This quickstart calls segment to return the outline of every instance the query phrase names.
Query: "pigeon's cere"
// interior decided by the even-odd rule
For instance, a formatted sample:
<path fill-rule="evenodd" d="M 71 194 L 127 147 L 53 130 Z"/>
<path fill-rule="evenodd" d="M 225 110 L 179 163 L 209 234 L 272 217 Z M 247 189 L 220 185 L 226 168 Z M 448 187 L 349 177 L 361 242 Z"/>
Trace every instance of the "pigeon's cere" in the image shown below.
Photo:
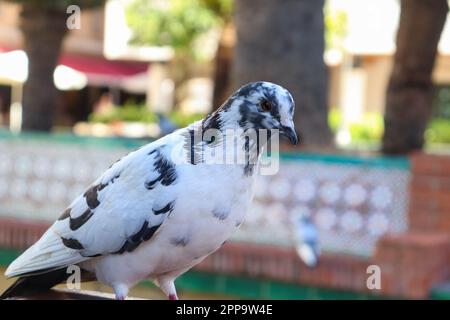
<path fill-rule="evenodd" d="M 82 194 L 75 199 L 40 239 L 13 262 L 6 271 L 6 277 L 20 277 L 1 297 L 5 298 L 34 293 L 40 290 L 45 290 L 67 279 L 66 267 L 77 265 L 83 273 L 94 275 L 98 281 L 113 288 L 118 299 L 124 299 L 130 287 L 147 278 L 152 279 L 171 300 L 177 298 L 174 280 L 220 247 L 241 224 L 252 199 L 252 187 L 262 148 L 277 129 L 293 143 L 298 141 L 293 125 L 294 103 L 289 91 L 277 85 L 266 82 L 255 82 L 240 88 L 216 111 L 202 120 L 176 131 L 125 156 L 114 164 Z M 242 154 L 243 161 L 236 160 Z"/>

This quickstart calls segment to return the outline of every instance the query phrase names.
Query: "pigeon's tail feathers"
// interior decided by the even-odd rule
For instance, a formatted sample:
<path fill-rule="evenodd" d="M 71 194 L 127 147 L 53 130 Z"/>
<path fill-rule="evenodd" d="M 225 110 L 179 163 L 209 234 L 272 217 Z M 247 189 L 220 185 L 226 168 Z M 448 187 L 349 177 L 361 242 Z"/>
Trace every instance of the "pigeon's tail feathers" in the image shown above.
<path fill-rule="evenodd" d="M 312 268 L 316 266 L 318 262 L 318 255 L 316 251 L 313 247 L 305 243 L 304 243 L 297 247 L 297 252 L 300 257 L 307 266 Z"/>
<path fill-rule="evenodd" d="M 66 268 L 56 269 L 57 270 L 42 271 L 42 273 L 20 277 L 4 292 L 0 296 L 0 300 L 16 297 L 21 297 L 34 295 L 38 293 L 47 291 L 54 286 L 66 280 L 70 275 L 70 274 L 66 272 Z"/>
<path fill-rule="evenodd" d="M 60 237 L 56 235 L 52 229 L 49 229 L 42 237 L 41 239 L 29 248 L 21 255 L 9 265 L 5 273 L 5 277 L 14 277 L 29 274 L 39 273 L 43 270 L 48 270 L 61 268 L 87 260 L 88 258 L 84 257 L 76 250 L 66 247 L 63 243 Z"/>

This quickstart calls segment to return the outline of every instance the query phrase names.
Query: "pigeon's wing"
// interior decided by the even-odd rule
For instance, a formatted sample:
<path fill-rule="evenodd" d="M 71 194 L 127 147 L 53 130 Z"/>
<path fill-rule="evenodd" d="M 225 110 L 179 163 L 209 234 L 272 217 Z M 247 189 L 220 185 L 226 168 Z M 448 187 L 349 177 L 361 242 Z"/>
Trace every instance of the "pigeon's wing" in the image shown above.
<path fill-rule="evenodd" d="M 172 211 L 176 196 L 174 191 L 178 182 L 176 165 L 170 160 L 171 142 L 164 143 L 157 141 L 129 154 L 111 166 L 102 176 L 74 201 L 58 220 L 51 226 L 39 240 L 12 263 L 5 272 L 7 277 L 38 273 L 78 263 L 100 255 L 120 254 L 133 251 L 143 242 L 149 240 Z"/>

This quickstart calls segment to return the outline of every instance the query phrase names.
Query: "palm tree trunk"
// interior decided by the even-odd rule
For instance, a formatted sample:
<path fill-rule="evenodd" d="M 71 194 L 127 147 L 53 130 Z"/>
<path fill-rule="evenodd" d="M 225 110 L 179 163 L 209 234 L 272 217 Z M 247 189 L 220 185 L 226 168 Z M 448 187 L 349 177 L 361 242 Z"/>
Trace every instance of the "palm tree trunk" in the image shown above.
<path fill-rule="evenodd" d="M 46 131 L 50 131 L 52 127 L 57 102 L 58 94 L 53 81 L 53 73 L 58 61 L 63 39 L 67 31 L 66 22 L 67 14 L 61 10 L 52 10 L 38 5 L 34 6 L 32 1 L 31 3 L 24 2 L 21 14 L 21 23 L 20 27 L 22 31 L 24 39 L 24 47 L 29 59 L 28 74 L 28 78 L 24 86 L 23 93 L 23 105 L 22 130 Z"/>
<path fill-rule="evenodd" d="M 401 0 L 401 8 L 400 23 L 397 35 L 397 48 L 394 59 L 394 65 L 386 94 L 385 128 L 382 151 L 388 154 L 403 154 L 422 148 L 424 144 L 424 132 L 431 112 L 432 98 L 432 72 L 435 61 L 438 43 L 448 12 L 448 0 Z"/>
<path fill-rule="evenodd" d="M 230 81 L 233 58 L 234 35 L 235 31 L 232 24 L 228 21 L 225 25 L 222 31 L 214 61 L 215 66 L 214 75 L 213 107 L 214 110 L 218 109 L 230 94 Z"/>
<path fill-rule="evenodd" d="M 291 91 L 297 106 L 294 119 L 304 145 L 313 146 L 329 146 L 332 142 L 332 136 L 327 123 L 327 73 L 323 58 L 324 48 L 324 21 L 323 10 L 324 0 L 237 0 L 235 6 L 235 20 L 237 31 L 237 44 L 235 50 L 235 60 L 232 77 L 232 84 L 233 90 L 248 82 L 260 80 L 271 81 L 284 86 Z"/>

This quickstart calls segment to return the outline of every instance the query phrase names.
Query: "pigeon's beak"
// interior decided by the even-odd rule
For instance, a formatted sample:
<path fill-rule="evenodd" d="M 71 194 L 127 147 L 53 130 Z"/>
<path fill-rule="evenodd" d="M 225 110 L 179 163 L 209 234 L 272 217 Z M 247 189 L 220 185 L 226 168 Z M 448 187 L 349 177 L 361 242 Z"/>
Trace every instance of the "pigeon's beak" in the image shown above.
<path fill-rule="evenodd" d="M 292 144 L 296 145 L 298 142 L 298 138 L 294 128 L 294 126 L 292 122 L 290 126 L 281 125 L 280 132 L 280 134 L 288 138 Z"/>

